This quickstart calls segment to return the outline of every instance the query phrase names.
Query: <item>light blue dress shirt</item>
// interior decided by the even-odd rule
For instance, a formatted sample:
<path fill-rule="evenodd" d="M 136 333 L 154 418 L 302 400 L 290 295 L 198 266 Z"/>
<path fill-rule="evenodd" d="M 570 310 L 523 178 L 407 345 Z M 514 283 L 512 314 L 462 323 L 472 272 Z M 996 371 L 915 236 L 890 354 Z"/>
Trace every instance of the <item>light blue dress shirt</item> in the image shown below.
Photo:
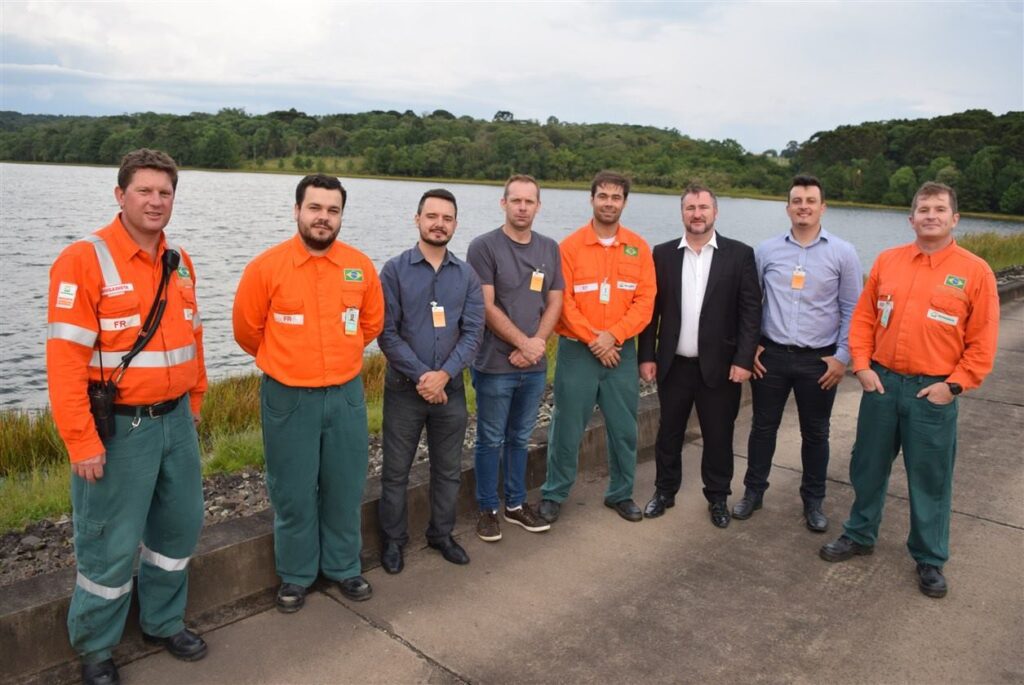
<path fill-rule="evenodd" d="M 847 365 L 850 361 L 848 339 L 851 317 L 863 286 L 863 273 L 854 247 L 848 242 L 829 233 L 822 228 L 814 241 L 805 247 L 794 239 L 791 232 L 763 241 L 755 250 L 758 272 L 764 294 L 762 335 L 779 344 L 811 348 L 820 348 L 836 344 L 835 358 Z M 804 271 L 804 283 L 801 289 L 794 288 L 793 276 L 798 267 Z"/>

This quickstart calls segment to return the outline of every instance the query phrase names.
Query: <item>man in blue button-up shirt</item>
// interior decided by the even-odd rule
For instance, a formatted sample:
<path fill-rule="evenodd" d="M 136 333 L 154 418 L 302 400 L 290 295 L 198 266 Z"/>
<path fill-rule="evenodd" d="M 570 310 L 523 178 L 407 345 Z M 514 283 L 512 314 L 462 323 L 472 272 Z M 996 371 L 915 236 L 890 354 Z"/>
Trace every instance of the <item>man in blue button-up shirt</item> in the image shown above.
<path fill-rule="evenodd" d="M 446 247 L 457 227 L 457 200 L 448 190 L 436 189 L 423 194 L 415 218 L 420 238 L 415 246 L 388 261 L 380 273 L 385 299 L 385 326 L 377 342 L 388 361 L 384 387 L 382 489 L 379 513 L 383 534 L 381 558 L 385 571 L 396 574 L 403 569 L 402 548 L 408 541 L 406 492 L 411 467 L 423 428 L 426 424 L 430 477 L 431 518 L 426 534 L 428 543 L 452 563 L 467 564 L 469 555 L 452 539 L 467 417 L 463 372 L 473 360 L 484 330 L 484 307 L 479 279 L 471 267 L 454 256 Z"/>
<path fill-rule="evenodd" d="M 796 399 L 800 426 L 803 475 L 800 489 L 806 526 L 814 532 L 825 532 L 829 522 L 823 511 L 829 453 L 830 418 L 837 387 L 850 361 L 848 335 L 852 313 L 863 286 L 862 270 L 854 246 L 822 229 L 821 220 L 825 207 L 821 183 L 811 175 L 794 177 L 786 206 L 792 230 L 759 244 L 755 254 L 764 296 L 761 343 L 755 360 L 752 384 L 753 421 L 748 443 L 748 466 L 744 481 L 746 493 L 733 509 L 734 518 L 748 519 L 762 504 L 775 449 L 777 433 L 791 389 Z"/>

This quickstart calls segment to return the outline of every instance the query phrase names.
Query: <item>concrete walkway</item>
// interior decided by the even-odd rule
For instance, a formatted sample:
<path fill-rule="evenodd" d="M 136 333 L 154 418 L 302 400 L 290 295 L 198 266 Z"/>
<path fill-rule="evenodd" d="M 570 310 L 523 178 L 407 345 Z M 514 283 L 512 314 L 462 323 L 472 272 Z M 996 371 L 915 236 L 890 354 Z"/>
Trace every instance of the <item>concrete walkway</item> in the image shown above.
<path fill-rule="evenodd" d="M 881 537 L 874 555 L 832 565 L 817 558 L 818 547 L 838 534 L 853 497 L 847 475 L 860 392 L 852 377 L 842 383 L 833 418 L 831 480 L 826 508 L 833 525 L 825 536 L 804 529 L 799 498 L 799 443 L 795 406 L 788 408 L 764 509 L 747 521 L 734 521 L 726 531 L 711 527 L 699 485 L 699 442 L 684 448 L 684 487 L 675 507 L 660 519 L 628 524 L 601 504 L 605 478 L 596 475 L 578 483 L 552 531 L 537 536 L 506 525 L 502 542 L 488 545 L 475 538 L 472 519 L 459 521 L 459 538 L 473 560 L 467 568 L 449 565 L 433 550 L 409 547 L 405 572 L 390 577 L 377 567 L 366 572 L 376 595 L 366 603 L 350 603 L 334 590 L 311 595 L 305 609 L 294 616 L 268 611 L 207 634 L 211 654 L 202 662 L 184 665 L 161 652 L 121 668 L 124 683 L 446 683 L 579 682 L 1024 683 L 1024 391 L 1024 300 L 1005 304 L 997 368 L 982 389 L 962 399 L 947 598 L 937 601 L 918 593 L 913 563 L 903 546 L 909 525 L 905 475 L 900 464 L 894 470 Z M 741 495 L 750 408 L 744 408 L 737 426 L 735 496 Z M 641 507 L 653 491 L 654 465 L 649 461 L 638 468 L 636 498 Z"/>

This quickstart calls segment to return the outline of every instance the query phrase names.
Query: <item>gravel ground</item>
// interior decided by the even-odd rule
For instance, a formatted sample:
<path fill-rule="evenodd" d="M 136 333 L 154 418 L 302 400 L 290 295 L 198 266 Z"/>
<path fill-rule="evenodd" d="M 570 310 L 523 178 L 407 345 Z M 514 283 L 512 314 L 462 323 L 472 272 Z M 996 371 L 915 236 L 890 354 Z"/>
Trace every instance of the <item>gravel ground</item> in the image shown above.
<path fill-rule="evenodd" d="M 0 585 L 6 585 L 33 576 L 75 566 L 75 559 L 72 538 L 73 533 L 70 514 L 54 519 L 47 519 L 29 525 L 24 531 L 0 534 Z M 259 512 L 268 507 L 269 503 L 262 471 L 249 469 L 238 473 L 214 475 L 204 480 L 204 500 L 206 504 L 204 525 L 209 525 Z M 382 462 L 381 439 L 376 435 L 370 435 L 368 476 L 379 476 Z M 545 394 L 538 412 L 538 426 L 550 424 L 553 398 L 550 386 Z M 469 448 L 474 444 L 476 433 L 475 419 L 470 419 L 464 445 Z M 427 460 L 425 439 L 421 439 L 415 463 Z M 641 394 L 645 395 L 655 391 L 654 384 L 642 384 Z"/>

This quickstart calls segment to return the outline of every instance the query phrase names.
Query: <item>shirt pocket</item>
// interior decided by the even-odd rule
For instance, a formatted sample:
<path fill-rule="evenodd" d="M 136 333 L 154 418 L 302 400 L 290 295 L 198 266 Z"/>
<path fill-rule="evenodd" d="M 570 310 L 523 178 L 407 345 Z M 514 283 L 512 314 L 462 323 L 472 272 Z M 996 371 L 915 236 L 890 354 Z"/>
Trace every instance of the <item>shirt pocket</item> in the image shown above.
<path fill-rule="evenodd" d="M 341 287 L 341 294 L 342 312 L 350 308 L 362 309 L 365 292 L 365 288 L 361 286 L 345 285 Z"/>
<path fill-rule="evenodd" d="M 926 313 L 927 319 L 936 325 L 957 328 L 968 313 L 968 303 L 954 296 L 945 294 L 934 294 L 929 301 L 929 307 Z"/>
<path fill-rule="evenodd" d="M 97 309 L 100 330 L 99 341 L 103 351 L 128 351 L 132 346 L 140 333 L 143 319 L 138 296 L 134 291 L 128 291 L 118 296 L 101 298 Z"/>
<path fill-rule="evenodd" d="M 599 294 L 601 279 L 596 270 L 592 271 L 585 271 L 581 270 L 574 274 L 573 291 L 573 295 L 578 298 L 582 297 L 586 298 L 592 296 L 596 299 Z"/>
<path fill-rule="evenodd" d="M 639 263 L 632 261 L 622 261 L 618 266 L 616 280 L 612 287 L 618 290 L 630 292 L 635 292 L 639 284 L 641 273 L 641 267 Z"/>
<path fill-rule="evenodd" d="M 299 299 L 275 298 L 271 300 L 270 311 L 268 318 L 268 325 L 275 330 L 287 333 L 301 333 L 305 326 L 304 305 Z"/>
<path fill-rule="evenodd" d="M 182 303 L 182 317 L 193 328 L 198 326 L 196 297 L 194 289 L 190 287 L 179 286 L 178 291 L 180 295 Z"/>

